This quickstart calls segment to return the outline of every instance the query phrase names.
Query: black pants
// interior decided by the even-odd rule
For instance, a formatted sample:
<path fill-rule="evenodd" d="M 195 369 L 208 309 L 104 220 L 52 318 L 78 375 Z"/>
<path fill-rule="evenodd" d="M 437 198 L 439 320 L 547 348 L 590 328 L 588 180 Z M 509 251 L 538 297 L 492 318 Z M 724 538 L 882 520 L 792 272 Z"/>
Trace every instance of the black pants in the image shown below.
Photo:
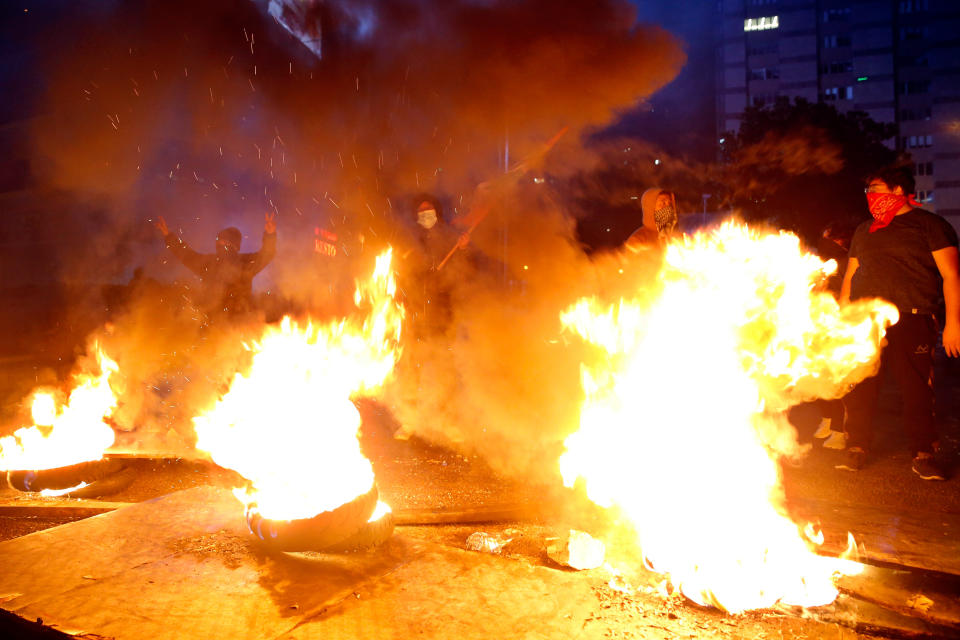
<path fill-rule="evenodd" d="M 815 404 L 819 411 L 821 418 L 829 419 L 831 422 L 830 426 L 832 431 L 845 431 L 844 426 L 844 403 L 839 399 L 818 399 Z"/>
<path fill-rule="evenodd" d="M 856 385 L 844 399 L 847 412 L 848 447 L 869 448 L 873 435 L 873 424 L 883 371 L 890 370 L 897 380 L 903 401 L 903 426 L 910 440 L 914 455 L 918 452 L 932 452 L 937 437 L 934 420 L 933 359 L 938 334 L 935 319 L 930 315 L 902 313 L 899 322 L 887 330 L 887 344 L 882 353 L 881 370 L 879 374 Z"/>

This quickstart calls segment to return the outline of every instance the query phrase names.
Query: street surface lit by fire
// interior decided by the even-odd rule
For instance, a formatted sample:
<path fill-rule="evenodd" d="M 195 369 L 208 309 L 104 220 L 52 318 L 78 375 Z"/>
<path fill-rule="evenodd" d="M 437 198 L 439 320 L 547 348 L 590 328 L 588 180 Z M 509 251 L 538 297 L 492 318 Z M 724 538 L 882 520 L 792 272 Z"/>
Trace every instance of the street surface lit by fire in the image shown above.
<path fill-rule="evenodd" d="M 398 358 L 404 308 L 395 300 L 396 284 L 391 267 L 392 250 L 379 255 L 372 278 L 358 283 L 354 300 L 363 316 L 321 324 L 300 325 L 288 317 L 278 326 L 268 326 L 260 339 L 248 347 L 253 357 L 249 370 L 237 373 L 228 391 L 210 411 L 194 419 L 199 449 L 209 452 L 216 464 L 235 470 L 251 484 L 234 492 L 249 510 L 270 519 L 287 520 L 307 518 L 338 507 L 369 491 L 375 482 L 371 463 L 361 452 L 358 433 L 362 418 L 351 400 L 359 395 L 375 393 L 391 374 Z"/>
<path fill-rule="evenodd" d="M 717 229 L 676 240 L 668 246 L 655 291 L 646 298 L 611 301 L 584 298 L 562 313 L 563 323 L 596 347 L 597 358 L 581 368 L 585 397 L 579 429 L 567 439 L 560 465 L 565 484 L 582 483 L 589 498 L 603 507 L 614 507 L 628 519 L 647 566 L 666 575 L 691 600 L 735 612 L 783 603 L 812 606 L 830 603 L 837 595 L 833 577 L 858 571 L 859 563 L 815 555 L 815 536 L 786 517 L 778 460 L 803 454 L 785 412 L 790 406 L 819 397 L 839 397 L 848 385 L 876 372 L 879 347 L 887 326 L 898 319 L 894 307 L 878 300 L 841 306 L 821 285 L 837 265 L 802 251 L 796 235 L 763 233 L 729 222 Z"/>
<path fill-rule="evenodd" d="M 647 567 L 663 574 L 691 600 L 732 612 L 771 606 L 779 602 L 813 607 L 831 602 L 837 594 L 833 578 L 860 570 L 857 561 L 817 556 L 818 534 L 786 517 L 778 461 L 804 454 L 785 412 L 799 402 L 840 396 L 848 385 L 876 372 L 884 329 L 897 319 L 894 307 L 876 300 L 840 306 L 822 284 L 837 266 L 804 252 L 796 235 L 759 232 L 733 222 L 670 242 L 655 283 L 637 284 L 634 297 L 615 301 L 582 299 L 561 314 L 562 323 L 596 348 L 581 370 L 585 397 L 578 431 L 569 437 L 559 464 L 566 485 L 580 484 L 592 501 L 625 517 Z M 247 346 L 250 367 L 235 374 L 228 391 L 194 421 L 198 448 L 248 481 L 234 492 L 248 511 L 273 520 L 305 519 L 352 501 L 375 486 L 373 467 L 361 451 L 357 433 L 362 420 L 352 400 L 375 395 L 390 376 L 401 354 L 402 305 L 397 301 L 390 249 L 379 256 L 371 278 L 357 283 L 355 315 L 322 324 L 284 319 Z M 99 375 L 79 375 L 64 407 L 42 390 L 33 395 L 34 425 L 0 441 L 0 469 L 45 469 L 99 458 L 114 440 L 107 421 L 118 401 L 108 382 L 117 365 L 98 349 Z"/>

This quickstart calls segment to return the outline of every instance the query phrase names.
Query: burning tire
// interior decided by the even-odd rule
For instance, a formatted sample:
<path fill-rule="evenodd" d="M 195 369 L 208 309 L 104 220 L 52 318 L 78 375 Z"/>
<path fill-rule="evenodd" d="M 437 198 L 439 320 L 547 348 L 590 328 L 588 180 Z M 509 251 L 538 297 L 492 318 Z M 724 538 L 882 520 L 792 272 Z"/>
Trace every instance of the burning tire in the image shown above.
<path fill-rule="evenodd" d="M 76 486 L 85 482 L 90 486 L 122 470 L 126 467 L 125 461 L 114 459 L 101 459 L 58 468 L 39 470 L 17 470 L 8 472 L 7 479 L 11 487 L 24 492 L 38 492 L 46 489 L 55 490 L 61 490 Z"/>
<path fill-rule="evenodd" d="M 64 497 L 79 499 L 88 499 L 114 495 L 128 488 L 133 482 L 136 476 L 135 470 L 130 467 L 126 467 L 118 472 L 89 484 L 86 486 L 64 494 Z"/>
<path fill-rule="evenodd" d="M 294 520 L 274 520 L 266 518 L 254 510 L 247 510 L 247 522 L 249 530 L 267 546 L 273 549 L 285 551 L 325 551 L 347 540 L 361 531 L 374 511 L 378 498 L 378 492 L 375 486 L 366 493 L 335 509 L 321 513 L 311 518 Z"/>
<path fill-rule="evenodd" d="M 360 530 L 343 541 L 325 549 L 326 553 L 347 553 L 366 550 L 378 546 L 386 541 L 392 535 L 395 524 L 395 519 L 391 511 L 376 520 L 366 522 Z"/>

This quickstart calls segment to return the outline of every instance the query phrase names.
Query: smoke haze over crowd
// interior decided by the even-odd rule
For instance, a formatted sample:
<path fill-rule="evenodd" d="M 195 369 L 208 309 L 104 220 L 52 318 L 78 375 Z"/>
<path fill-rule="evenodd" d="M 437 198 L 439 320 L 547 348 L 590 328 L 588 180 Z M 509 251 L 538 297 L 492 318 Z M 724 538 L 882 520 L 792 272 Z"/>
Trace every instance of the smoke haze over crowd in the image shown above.
<path fill-rule="evenodd" d="M 181 280 L 173 311 L 139 290 L 116 306 L 110 342 L 133 380 L 127 388 L 144 390 L 120 415 L 130 429 L 146 429 L 158 410 L 154 382 L 175 356 L 178 376 L 186 369 L 211 383 L 177 409 L 187 414 L 236 362 L 191 323 L 189 292 L 193 277 L 167 256 L 148 220 L 161 216 L 196 250 L 211 251 L 216 230 L 233 225 L 244 231 L 244 250 L 257 250 L 264 211 L 278 212 L 278 258 L 256 281 L 293 310 L 320 315 L 343 311 L 325 292 L 363 276 L 376 250 L 410 242 L 412 194 L 434 193 L 454 220 L 470 213 L 476 187 L 533 153 L 565 126 L 561 157 L 576 157 L 580 138 L 673 79 L 685 60 L 678 41 L 659 27 L 637 24 L 632 4 L 619 1 L 555 3 L 544 0 L 431 3 L 423 1 L 280 3 L 191 2 L 177 1 L 70 6 L 47 31 L 41 64 L 47 81 L 31 134 L 32 172 L 35 183 L 90 205 L 96 212 L 60 258 L 57 277 L 64 281 L 117 282 L 140 265 L 149 278 Z M 469 251 L 453 259 L 443 275 L 451 288 L 453 331 L 435 346 L 435 384 L 416 407 L 395 406 L 399 418 L 414 418 L 423 435 L 503 459 L 532 441 L 557 440 L 573 426 L 578 361 L 559 346 L 557 313 L 593 277 L 567 210 L 546 192 L 515 181 L 495 184 L 497 206 L 476 230 Z M 313 233 L 319 228 L 335 230 L 344 251 L 334 270 L 317 268 Z M 309 48 L 290 31 L 316 37 Z"/>

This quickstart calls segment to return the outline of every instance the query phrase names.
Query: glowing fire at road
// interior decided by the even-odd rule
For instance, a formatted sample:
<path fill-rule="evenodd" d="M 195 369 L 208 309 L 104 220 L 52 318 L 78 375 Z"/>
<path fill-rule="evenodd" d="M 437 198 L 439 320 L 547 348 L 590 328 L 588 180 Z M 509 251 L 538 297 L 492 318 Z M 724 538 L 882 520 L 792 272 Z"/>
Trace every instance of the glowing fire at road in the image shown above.
<path fill-rule="evenodd" d="M 0 438 L 0 470 L 39 470 L 55 468 L 99 459 L 105 450 L 114 443 L 115 433 L 107 422 L 117 405 L 117 399 L 109 383 L 110 376 L 119 369 L 117 364 L 97 347 L 96 351 L 99 373 L 95 375 L 85 373 L 76 375 L 76 384 L 63 406 L 59 406 L 54 393 L 49 391 L 35 391 L 31 402 L 33 426 L 19 428 L 11 435 Z"/>
<path fill-rule="evenodd" d="M 248 347 L 253 354 L 250 370 L 236 375 L 229 391 L 209 412 L 194 419 L 199 449 L 209 452 L 216 463 L 239 472 L 252 486 L 234 491 L 247 508 L 273 520 L 303 519 L 338 507 L 369 491 L 375 482 L 372 467 L 360 450 L 357 432 L 362 419 L 350 399 L 359 394 L 372 394 L 388 379 L 398 358 L 403 308 L 395 301 L 396 285 L 390 266 L 392 251 L 388 251 L 378 257 L 371 280 L 357 284 L 355 304 L 370 308 L 363 319 L 347 319 L 323 325 L 299 325 L 285 317 L 279 327 L 268 327 L 259 341 Z"/>
<path fill-rule="evenodd" d="M 802 453 L 784 413 L 792 405 L 818 397 L 838 397 L 846 386 L 876 372 L 879 346 L 886 327 L 897 320 L 896 309 L 877 300 L 839 307 L 832 295 L 816 287 L 837 265 L 803 252 L 795 235 L 762 234 L 729 222 L 717 230 L 676 241 L 666 251 L 658 282 L 645 285 L 660 290 L 650 305 L 629 299 L 607 307 L 596 300 L 581 300 L 561 315 L 564 324 L 598 347 L 599 361 L 583 366 L 582 379 L 585 395 L 579 430 L 568 438 L 560 466 L 566 485 L 582 480 L 589 498 L 601 506 L 618 508 L 630 521 L 647 565 L 665 574 L 692 600 L 734 612 L 784 603 L 812 606 L 830 603 L 838 594 L 832 580 L 837 572 L 853 572 L 858 564 L 815 555 L 810 541 L 786 515 L 777 459 Z"/>

